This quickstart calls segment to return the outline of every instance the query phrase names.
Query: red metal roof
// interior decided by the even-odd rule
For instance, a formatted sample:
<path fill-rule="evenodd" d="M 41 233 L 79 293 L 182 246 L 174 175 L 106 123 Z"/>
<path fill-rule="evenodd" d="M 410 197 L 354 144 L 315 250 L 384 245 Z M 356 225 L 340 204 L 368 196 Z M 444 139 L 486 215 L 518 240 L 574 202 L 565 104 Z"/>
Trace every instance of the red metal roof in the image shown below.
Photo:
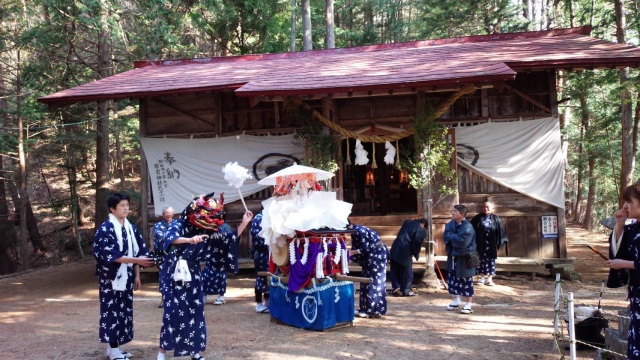
<path fill-rule="evenodd" d="M 129 98 L 233 88 L 238 95 L 248 96 L 263 95 L 293 95 L 343 92 L 513 80 L 517 71 L 544 69 L 640 66 L 640 48 L 629 45 L 614 43 L 590 37 L 590 27 L 568 29 L 466 37 L 303 52 L 222 57 L 215 58 L 135 62 L 135 69 L 40 98 L 41 103 L 54 103 Z"/>

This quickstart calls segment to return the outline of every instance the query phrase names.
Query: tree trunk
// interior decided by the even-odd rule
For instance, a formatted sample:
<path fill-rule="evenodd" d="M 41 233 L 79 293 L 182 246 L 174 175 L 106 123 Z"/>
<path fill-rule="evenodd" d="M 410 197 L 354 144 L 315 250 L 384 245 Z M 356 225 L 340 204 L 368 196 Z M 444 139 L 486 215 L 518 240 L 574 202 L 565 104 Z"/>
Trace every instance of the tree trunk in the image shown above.
<path fill-rule="evenodd" d="M 297 7 L 296 0 L 291 0 L 291 24 L 290 51 L 295 53 L 296 49 L 296 11 Z"/>
<path fill-rule="evenodd" d="M 24 134 L 24 128 L 22 112 L 21 73 L 21 60 L 20 56 L 21 52 L 17 50 L 16 95 L 16 107 L 18 131 L 18 142 L 19 186 L 19 194 L 17 206 L 19 206 L 20 218 L 20 256 L 21 270 L 25 271 L 29 269 L 30 255 L 28 248 L 28 241 L 26 217 L 26 211 L 28 199 L 27 186 L 25 141 Z"/>
<path fill-rule="evenodd" d="M 329 49 L 335 48 L 335 36 L 334 13 L 334 0 L 326 0 L 326 48 Z"/>
<path fill-rule="evenodd" d="M 16 251 L 15 246 L 18 242 L 18 239 L 13 222 L 10 220 L 10 216 L 8 204 L 6 197 L 5 181 L 6 175 L 4 171 L 4 157 L 0 154 L 0 274 L 6 274 L 15 272 L 18 268 L 18 264 L 14 255 Z M 7 126 L 6 120 L 8 107 L 6 100 L 6 93 L 4 85 L 3 68 L 0 63 L 0 126 Z"/>
<path fill-rule="evenodd" d="M 97 114 L 96 155 L 96 181 L 95 224 L 96 228 L 102 224 L 108 217 L 109 211 L 106 201 L 110 191 L 109 184 L 109 101 L 97 101 Z M 98 78 L 104 78 L 110 76 L 112 68 L 111 63 L 111 48 L 109 43 L 110 35 L 107 21 L 109 17 L 108 10 L 105 4 L 101 0 L 100 19 L 100 28 L 98 36 Z"/>
<path fill-rule="evenodd" d="M 311 15 L 310 0 L 302 0 L 302 20 L 303 42 L 303 51 L 312 50 L 312 42 L 311 19 Z"/>
<path fill-rule="evenodd" d="M 585 210 L 585 214 L 583 222 L 583 226 L 588 230 L 593 230 L 594 225 L 593 216 L 595 202 L 596 186 L 597 188 L 595 173 L 596 155 L 593 151 L 589 151 L 588 154 L 588 192 L 586 205 Z"/>
<path fill-rule="evenodd" d="M 46 250 L 39 232 L 38 223 L 33 212 L 28 196 L 25 203 L 26 221 L 26 229 L 25 234 L 27 234 L 33 248 L 33 251 L 38 254 Z M 15 220 L 21 223 L 23 216 L 21 212 L 20 205 L 21 200 L 19 190 L 15 185 L 17 182 L 9 181 L 4 184 L 6 184 L 15 207 Z M 16 174 L 16 178 L 19 178 L 20 174 Z"/>
<path fill-rule="evenodd" d="M 581 124 L 580 137 L 580 142 L 578 148 L 578 153 L 577 155 L 579 159 L 577 170 L 576 198 L 574 206 L 574 222 L 579 223 L 580 221 L 580 204 L 582 201 L 582 196 L 581 192 L 583 171 L 582 159 L 581 159 L 583 152 L 584 128 Z"/>
<path fill-rule="evenodd" d="M 633 123 L 631 97 L 629 91 L 625 86 L 630 77 L 630 71 L 628 67 L 619 70 L 620 82 L 622 86 L 620 111 L 622 132 L 621 136 L 622 142 L 620 183 L 621 191 L 633 183 L 633 175 L 635 164 L 633 137 Z M 624 10 L 624 4 L 623 0 L 615 0 L 616 26 L 616 32 L 617 42 L 621 44 L 625 43 L 626 22 Z M 618 205 L 622 206 L 622 199 Z"/>
<path fill-rule="evenodd" d="M 121 135 L 120 133 L 121 129 L 119 122 L 117 103 L 113 103 L 113 116 L 114 132 L 115 142 L 116 158 L 115 164 L 119 171 L 120 179 L 120 189 L 125 189 L 125 176 L 123 160 L 121 145 L 120 139 Z"/>

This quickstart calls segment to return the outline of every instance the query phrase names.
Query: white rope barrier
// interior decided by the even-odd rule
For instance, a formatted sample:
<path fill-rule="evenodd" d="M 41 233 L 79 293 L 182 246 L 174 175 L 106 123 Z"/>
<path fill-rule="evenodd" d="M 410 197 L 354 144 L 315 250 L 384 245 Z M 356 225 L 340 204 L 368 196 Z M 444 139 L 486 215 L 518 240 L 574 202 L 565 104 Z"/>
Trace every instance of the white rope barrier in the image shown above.
<path fill-rule="evenodd" d="M 560 279 L 560 274 L 556 274 L 555 298 L 554 307 L 554 330 L 553 334 L 554 340 L 554 345 L 559 354 L 561 360 L 565 359 L 564 350 L 561 345 L 561 341 L 567 341 L 569 344 L 568 348 L 570 360 L 575 360 L 577 355 L 576 348 L 576 344 L 582 344 L 601 351 L 618 356 L 621 358 L 626 358 L 626 354 L 622 354 L 608 349 L 599 347 L 596 344 L 576 339 L 575 328 L 575 301 L 573 292 L 568 292 L 565 300 L 562 288 L 562 282 Z M 598 309 L 598 311 L 601 315 L 605 314 L 621 318 L 627 318 L 629 317 Z M 569 334 L 569 339 L 566 339 L 564 332 L 564 322 L 568 322 L 567 331 Z M 562 314 L 566 314 L 566 321 L 562 321 Z"/>

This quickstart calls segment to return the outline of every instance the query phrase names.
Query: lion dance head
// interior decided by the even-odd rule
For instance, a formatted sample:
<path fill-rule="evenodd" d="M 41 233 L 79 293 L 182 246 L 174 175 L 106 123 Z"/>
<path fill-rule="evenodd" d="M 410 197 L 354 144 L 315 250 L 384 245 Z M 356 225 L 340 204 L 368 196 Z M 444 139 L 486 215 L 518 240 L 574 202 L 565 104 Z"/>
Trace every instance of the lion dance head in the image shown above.
<path fill-rule="evenodd" d="M 223 209 L 224 205 L 224 200 L 223 193 L 221 193 L 218 201 L 214 197 L 214 192 L 209 194 L 200 196 L 195 198 L 183 211 L 182 218 L 190 224 L 201 229 L 213 231 L 218 231 L 218 227 L 224 223 L 223 217 L 225 213 Z"/>

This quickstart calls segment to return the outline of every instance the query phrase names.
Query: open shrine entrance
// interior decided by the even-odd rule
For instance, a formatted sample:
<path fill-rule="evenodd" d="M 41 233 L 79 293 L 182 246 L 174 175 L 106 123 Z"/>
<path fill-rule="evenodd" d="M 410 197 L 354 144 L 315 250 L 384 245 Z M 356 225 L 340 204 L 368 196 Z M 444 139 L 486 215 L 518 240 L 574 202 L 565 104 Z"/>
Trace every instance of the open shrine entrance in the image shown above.
<path fill-rule="evenodd" d="M 370 160 L 367 165 L 353 165 L 353 151 L 356 141 L 355 139 L 348 139 L 352 157 L 350 165 L 344 165 L 343 178 L 343 198 L 345 202 L 353 203 L 352 214 L 357 216 L 398 214 L 407 213 L 415 214 L 417 210 L 417 191 L 410 186 L 407 172 L 400 169 L 396 164 L 388 165 L 384 162 L 386 151 L 384 143 L 361 143 L 368 154 Z M 408 137 L 398 141 L 401 162 L 405 162 L 413 153 L 413 137 Z M 344 141 L 342 153 L 347 154 L 347 147 Z M 373 164 L 373 155 L 375 154 L 375 168 Z M 375 152 L 372 150 L 375 145 Z M 396 146 L 396 142 L 391 145 Z"/>

